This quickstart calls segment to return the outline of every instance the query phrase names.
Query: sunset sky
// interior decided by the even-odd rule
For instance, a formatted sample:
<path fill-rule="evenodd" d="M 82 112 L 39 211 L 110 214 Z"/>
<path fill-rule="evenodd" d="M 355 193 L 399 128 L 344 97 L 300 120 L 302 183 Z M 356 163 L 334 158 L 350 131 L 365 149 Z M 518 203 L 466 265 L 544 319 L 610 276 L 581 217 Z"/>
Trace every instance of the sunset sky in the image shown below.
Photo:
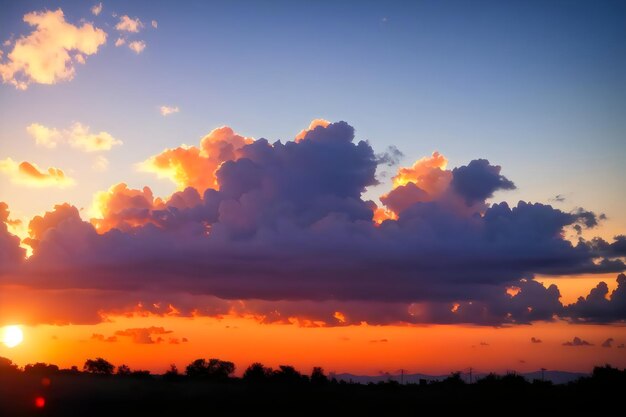
<path fill-rule="evenodd" d="M 472 368 L 479 372 L 550 369 L 584 371 L 605 363 L 626 368 L 626 79 L 626 3 L 618 1 L 522 1 L 518 2 L 394 1 L 208 1 L 204 2 L 102 1 L 0 1 L 0 326 L 19 325 L 24 340 L 12 348 L 0 343 L 0 355 L 22 365 L 39 361 L 81 366 L 87 358 L 102 356 L 115 363 L 162 373 L 172 362 L 182 368 L 193 359 L 215 357 L 236 362 L 239 375 L 249 363 L 290 364 L 305 372 L 318 365 L 329 371 L 365 374 L 405 371 L 437 374 Z"/>

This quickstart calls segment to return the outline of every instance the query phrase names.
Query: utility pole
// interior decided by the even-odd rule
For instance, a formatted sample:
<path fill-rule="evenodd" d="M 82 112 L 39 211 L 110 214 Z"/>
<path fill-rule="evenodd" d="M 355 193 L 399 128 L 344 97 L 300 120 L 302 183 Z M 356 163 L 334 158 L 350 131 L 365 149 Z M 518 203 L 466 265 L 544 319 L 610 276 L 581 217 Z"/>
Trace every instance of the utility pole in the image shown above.
<path fill-rule="evenodd" d="M 472 373 L 473 369 L 471 366 L 469 369 L 469 383 L 472 384 Z"/>
<path fill-rule="evenodd" d="M 401 373 L 401 385 L 405 384 L 403 383 L 404 375 L 404 369 L 400 369 Z"/>
<path fill-rule="evenodd" d="M 546 368 L 541 368 L 541 378 L 542 382 L 545 381 L 544 377 L 544 373 L 546 370 Z"/>

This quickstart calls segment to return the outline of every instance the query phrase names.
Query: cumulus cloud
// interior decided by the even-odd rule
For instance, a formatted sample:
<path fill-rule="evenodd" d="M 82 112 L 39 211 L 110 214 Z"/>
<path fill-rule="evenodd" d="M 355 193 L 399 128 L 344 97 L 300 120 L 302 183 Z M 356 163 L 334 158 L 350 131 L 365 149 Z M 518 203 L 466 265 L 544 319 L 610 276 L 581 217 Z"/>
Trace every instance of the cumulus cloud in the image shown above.
<path fill-rule="evenodd" d="M 105 131 L 94 133 L 90 132 L 90 127 L 79 122 L 75 122 L 68 128 L 63 130 L 47 127 L 38 123 L 32 123 L 26 129 L 29 134 L 35 139 L 36 144 L 50 148 L 54 148 L 59 144 L 64 143 L 74 148 L 87 152 L 106 151 L 110 150 L 114 146 L 119 145 L 123 142 L 115 138 L 109 133 Z"/>
<path fill-rule="evenodd" d="M 252 143 L 253 139 L 236 134 L 230 127 L 225 126 L 213 130 L 201 140 L 199 147 L 184 145 L 174 149 L 166 149 L 161 153 L 148 159 L 138 166 L 141 171 L 156 173 L 158 177 L 172 180 L 181 191 L 187 187 L 192 187 L 203 193 L 208 188 L 218 188 L 215 173 L 222 163 L 239 157 L 239 152 L 243 146 Z"/>
<path fill-rule="evenodd" d="M 14 183 L 31 187 L 54 187 L 63 188 L 74 184 L 74 180 L 66 175 L 63 171 L 57 168 L 51 167 L 46 170 L 39 168 L 36 164 L 25 161 L 19 163 L 9 158 L 0 161 L 0 171 L 6 174 L 11 180 Z"/>
<path fill-rule="evenodd" d="M 592 322 L 597 323 L 619 321 L 626 321 L 626 277 L 623 273 L 618 275 L 616 289 L 609 294 L 608 285 L 604 282 L 598 283 L 596 287 L 592 289 L 586 297 L 581 297 L 574 303 L 565 307 L 565 314 L 569 317 L 581 322 Z"/>
<path fill-rule="evenodd" d="M 330 123 L 330 122 L 324 119 L 315 119 L 308 125 L 310 126 L 306 129 L 301 130 L 295 137 L 295 141 L 298 142 L 303 139 L 308 133 L 318 127 L 326 128 Z"/>
<path fill-rule="evenodd" d="M 162 116 L 167 116 L 172 114 L 177 113 L 180 111 L 178 106 L 168 106 L 164 105 L 159 108 L 159 109 Z"/>
<path fill-rule="evenodd" d="M 26 129 L 29 134 L 35 139 L 37 145 L 43 146 L 49 148 L 55 148 L 62 139 L 62 135 L 60 131 L 54 128 L 49 128 L 45 126 L 38 123 L 33 123 L 26 128 Z"/>
<path fill-rule="evenodd" d="M 98 3 L 92 6 L 91 11 L 92 14 L 96 16 L 97 16 L 102 12 L 103 6 L 101 2 Z"/>
<path fill-rule="evenodd" d="M 510 190 L 516 188 L 513 182 L 500 174 L 501 167 L 490 165 L 489 160 L 481 159 L 471 161 L 467 166 L 456 168 L 451 172 L 453 177 L 451 185 L 460 196 L 464 198 L 468 205 L 474 204 L 478 201 L 483 201 L 493 196 L 493 193 L 498 190 Z"/>
<path fill-rule="evenodd" d="M 146 46 L 146 42 L 139 40 L 135 41 L 133 41 L 128 44 L 129 49 L 138 54 L 142 53 Z"/>
<path fill-rule="evenodd" d="M 4 83 L 9 83 L 22 90 L 27 89 L 31 83 L 50 84 L 71 80 L 75 75 L 76 70 L 74 65 L 75 57 L 80 56 L 77 61 L 84 61 L 84 57 L 97 53 L 99 48 L 106 42 L 107 34 L 101 29 L 95 27 L 90 23 L 85 23 L 80 26 L 76 26 L 66 21 L 62 9 L 54 11 L 33 12 L 24 15 L 24 22 L 34 27 L 33 33 L 16 39 L 11 50 L 6 55 L 6 59 L 0 59 L 0 75 Z"/>
<path fill-rule="evenodd" d="M 572 341 L 567 341 L 562 344 L 564 346 L 578 347 L 581 346 L 592 346 L 594 345 L 578 337 L 574 337 Z"/>
<path fill-rule="evenodd" d="M 119 21 L 115 27 L 118 31 L 122 31 L 136 33 L 140 31 L 144 26 L 142 22 L 141 22 L 139 18 L 131 18 L 127 15 L 123 15 L 119 17 Z"/>
<path fill-rule="evenodd" d="M 121 183 L 96 196 L 91 222 L 82 220 L 76 207 L 60 205 L 30 226 L 33 254 L 17 272 L 0 280 L 50 291 L 74 291 L 121 292 L 126 295 L 107 302 L 96 297 L 89 318 L 99 317 L 97 311 L 121 311 L 145 299 L 144 307 L 168 315 L 154 305 L 171 306 L 181 314 L 239 314 L 258 318 L 262 322 L 296 323 L 305 326 L 375 323 L 472 323 L 486 325 L 522 324 L 566 315 L 557 285 L 546 287 L 533 279 L 534 274 L 559 275 L 621 271 L 626 268 L 610 242 L 579 240 L 576 244 L 564 239 L 564 229 L 576 225 L 593 228 L 585 212 L 565 212 L 541 203 L 489 204 L 485 201 L 495 190 L 511 186 L 498 167 L 486 161 L 467 165 L 470 169 L 447 170 L 445 157 L 436 153 L 407 168 L 401 168 L 394 181 L 394 191 L 411 183 L 425 193 L 402 200 L 402 206 L 388 203 L 398 211 L 397 218 L 375 223 L 376 204 L 361 197 L 367 188 L 377 184 L 376 170 L 382 161 L 367 142 L 355 140 L 355 130 L 344 121 L 308 129 L 298 141 L 278 142 L 242 137 L 227 126 L 214 130 L 198 145 L 169 149 L 143 162 L 142 168 L 173 180 L 180 190 L 165 198 L 154 197 L 151 188 L 133 189 Z M 486 181 L 488 186 L 471 186 L 470 181 Z M 464 178 L 458 185 L 452 186 L 456 174 Z"/>

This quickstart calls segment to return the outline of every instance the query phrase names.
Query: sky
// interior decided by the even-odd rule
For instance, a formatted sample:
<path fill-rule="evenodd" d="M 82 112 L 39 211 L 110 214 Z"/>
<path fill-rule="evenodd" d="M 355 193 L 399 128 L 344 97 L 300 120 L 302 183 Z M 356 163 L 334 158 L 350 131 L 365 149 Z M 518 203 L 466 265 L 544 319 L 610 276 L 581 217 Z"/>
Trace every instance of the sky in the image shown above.
<path fill-rule="evenodd" d="M 287 362 L 305 370 L 318 365 L 337 372 L 373 373 L 403 369 L 441 374 L 470 367 L 486 371 L 553 369 L 587 371 L 599 363 L 626 367 L 626 165 L 626 6 L 623 2 L 559 1 L 494 2 L 416 1 L 245 2 L 0 1 L 0 325 L 21 325 L 25 341 L 12 348 L 0 344 L 0 354 L 23 364 L 40 361 L 77 366 L 93 355 L 156 371 L 204 356 L 233 360 L 240 371 L 256 360 L 272 366 Z"/>

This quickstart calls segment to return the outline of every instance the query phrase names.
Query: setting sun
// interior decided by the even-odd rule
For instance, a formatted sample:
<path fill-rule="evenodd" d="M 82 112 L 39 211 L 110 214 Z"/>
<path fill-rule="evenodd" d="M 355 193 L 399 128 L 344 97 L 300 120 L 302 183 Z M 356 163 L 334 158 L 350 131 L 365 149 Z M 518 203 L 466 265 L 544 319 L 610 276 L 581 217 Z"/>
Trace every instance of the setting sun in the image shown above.
<path fill-rule="evenodd" d="M 12 348 L 20 344 L 23 340 L 23 333 L 20 327 L 16 325 L 12 325 L 10 326 L 6 326 L 3 331 L 2 337 L 2 341 L 7 347 Z"/>

